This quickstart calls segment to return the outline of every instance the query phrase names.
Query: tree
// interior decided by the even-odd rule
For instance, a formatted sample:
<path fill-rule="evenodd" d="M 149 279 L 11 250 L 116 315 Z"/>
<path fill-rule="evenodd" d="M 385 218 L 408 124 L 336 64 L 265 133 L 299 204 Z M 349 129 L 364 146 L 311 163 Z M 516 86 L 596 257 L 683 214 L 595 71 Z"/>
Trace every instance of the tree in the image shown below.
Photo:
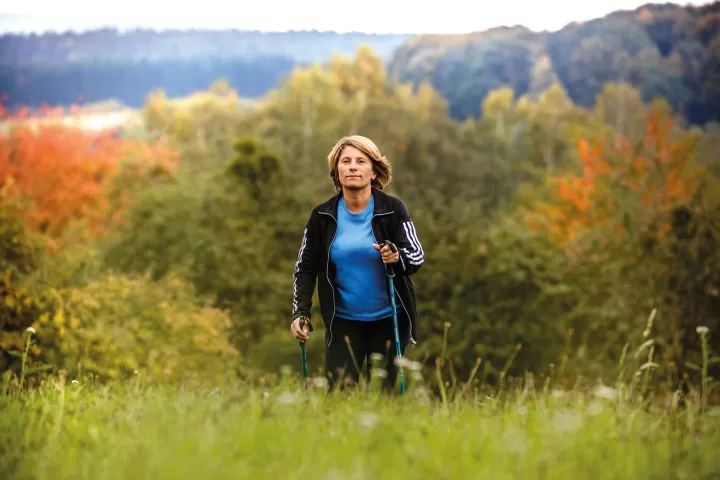
<path fill-rule="evenodd" d="M 707 170 L 694 161 L 694 152 L 699 138 L 697 132 L 680 129 L 665 103 L 657 101 L 650 106 L 644 125 L 644 136 L 641 141 L 631 142 L 620 135 L 614 141 L 603 135 L 579 140 L 577 149 L 582 163 L 580 173 L 551 176 L 552 194 L 547 201 L 537 203 L 535 212 L 527 215 L 526 224 L 536 232 L 543 232 L 562 247 L 571 261 L 569 274 L 583 284 L 582 301 L 588 307 L 576 326 L 580 338 L 601 357 L 609 358 L 610 348 L 640 335 L 651 309 L 660 308 L 662 321 L 656 322 L 657 341 L 665 360 L 677 360 L 696 347 L 688 333 L 697 326 L 690 324 L 686 312 L 689 298 L 674 294 L 680 284 L 697 284 L 694 279 L 703 278 L 709 292 L 716 281 L 687 259 L 717 242 L 707 235 L 710 219 L 699 207 L 712 198 L 709 188 L 702 188 Z M 678 243 L 678 235 L 682 236 L 684 211 L 691 212 L 693 231 L 705 233 L 697 235 L 696 247 L 689 249 L 687 241 Z M 696 285 L 693 305 L 698 306 L 705 302 L 696 293 L 703 289 Z M 705 261 L 716 263 L 717 254 L 711 254 Z M 687 269 L 677 270 L 678 263 L 687 265 Z"/>
<path fill-rule="evenodd" d="M 625 136 L 619 136 L 611 144 L 603 137 L 579 140 L 577 147 L 581 163 L 581 173 L 552 177 L 557 203 L 545 206 L 544 213 L 551 221 L 551 228 L 558 243 L 565 244 L 586 230 L 599 226 L 608 229 L 612 235 L 632 236 L 655 229 L 656 235 L 665 235 L 670 230 L 669 213 L 679 206 L 686 204 L 697 189 L 702 172 L 692 161 L 694 149 L 699 138 L 693 131 L 676 134 L 673 120 L 661 102 L 655 102 L 646 118 L 644 139 L 633 144 Z"/>
<path fill-rule="evenodd" d="M 91 132 L 75 127 L 34 118 L 35 126 L 28 120 L 13 127 L 6 133 L 0 134 L 0 186 L 12 180 L 16 193 L 27 199 L 26 218 L 30 227 L 53 238 L 59 238 L 70 224 L 82 221 L 93 235 L 102 235 L 110 222 L 116 219 L 124 204 L 118 198 L 114 206 L 110 201 L 108 186 L 118 171 L 128 162 L 144 167 L 173 168 L 175 154 L 162 141 L 152 144 L 120 138 L 113 131 Z"/>

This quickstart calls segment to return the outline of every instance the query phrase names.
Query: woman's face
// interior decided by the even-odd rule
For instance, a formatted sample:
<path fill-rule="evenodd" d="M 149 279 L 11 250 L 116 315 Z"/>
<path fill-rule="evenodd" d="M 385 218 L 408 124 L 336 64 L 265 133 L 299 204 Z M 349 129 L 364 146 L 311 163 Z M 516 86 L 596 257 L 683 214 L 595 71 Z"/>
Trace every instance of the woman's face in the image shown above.
<path fill-rule="evenodd" d="M 373 169 L 372 161 L 363 152 L 356 148 L 348 145 L 343 150 L 339 159 L 337 168 L 339 181 L 344 188 L 355 190 L 361 190 L 369 187 L 376 175 Z"/>

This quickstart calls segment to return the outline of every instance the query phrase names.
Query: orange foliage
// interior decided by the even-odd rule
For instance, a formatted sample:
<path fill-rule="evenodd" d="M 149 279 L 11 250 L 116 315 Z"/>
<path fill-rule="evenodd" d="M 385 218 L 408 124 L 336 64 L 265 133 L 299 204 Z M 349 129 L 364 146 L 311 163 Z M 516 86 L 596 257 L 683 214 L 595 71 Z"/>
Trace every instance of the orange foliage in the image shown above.
<path fill-rule="evenodd" d="M 24 213 L 29 226 L 57 238 L 73 220 L 85 220 L 92 235 L 102 235 L 109 215 L 117 216 L 117 211 L 107 212 L 110 205 L 107 184 L 117 173 L 122 162 L 128 160 L 141 164 L 156 165 L 172 168 L 175 164 L 176 154 L 162 143 L 151 145 L 141 141 L 120 138 L 112 131 L 92 132 L 59 123 L 19 122 L 7 132 L 0 133 L 0 186 L 12 181 L 15 192 L 30 201 L 30 205 Z M 60 115 L 58 109 L 42 108 L 39 113 L 43 116 Z M 27 119 L 29 110 L 24 107 L 10 120 Z M 3 108 L 0 115 L 7 114 Z"/>
<path fill-rule="evenodd" d="M 569 175 L 553 178 L 555 201 L 542 207 L 540 213 L 547 223 L 558 243 L 563 245 L 588 228 L 599 226 L 609 228 L 612 235 L 623 235 L 628 233 L 622 223 L 623 218 L 630 218 L 636 228 L 648 228 L 653 221 L 659 236 L 667 233 L 670 227 L 668 211 L 687 202 L 699 185 L 701 170 L 690 163 L 696 145 L 691 136 L 672 139 L 671 132 L 673 125 L 671 119 L 654 110 L 647 119 L 645 139 L 638 152 L 625 138 L 618 138 L 614 144 L 608 144 L 601 137 L 593 140 L 581 139 L 577 146 L 583 172 L 578 175 Z"/>

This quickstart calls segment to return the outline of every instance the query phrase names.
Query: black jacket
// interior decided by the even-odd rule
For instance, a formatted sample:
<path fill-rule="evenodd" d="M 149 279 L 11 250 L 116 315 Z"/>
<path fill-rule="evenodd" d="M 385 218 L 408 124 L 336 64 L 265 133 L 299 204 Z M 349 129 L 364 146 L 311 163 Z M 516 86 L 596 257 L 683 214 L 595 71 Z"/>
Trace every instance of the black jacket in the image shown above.
<path fill-rule="evenodd" d="M 328 346 L 332 341 L 332 323 L 335 317 L 335 303 L 336 291 L 334 286 L 335 270 L 330 258 L 330 248 L 335 237 L 337 222 L 338 203 L 343 193 L 339 193 L 328 200 L 314 207 L 306 224 L 294 271 L 292 319 L 302 316 L 311 317 L 312 300 L 317 278 L 320 309 L 325 327 L 328 332 Z M 374 199 L 374 212 L 371 223 L 376 243 L 381 244 L 387 239 L 396 245 L 400 254 L 400 260 L 392 265 L 395 273 L 394 284 L 398 309 L 403 308 L 407 314 L 411 324 L 410 341 L 415 344 L 417 336 L 417 324 L 416 301 L 414 287 L 409 277 L 420 269 L 424 261 L 424 253 L 409 212 L 402 201 L 373 187 L 372 192 Z"/>

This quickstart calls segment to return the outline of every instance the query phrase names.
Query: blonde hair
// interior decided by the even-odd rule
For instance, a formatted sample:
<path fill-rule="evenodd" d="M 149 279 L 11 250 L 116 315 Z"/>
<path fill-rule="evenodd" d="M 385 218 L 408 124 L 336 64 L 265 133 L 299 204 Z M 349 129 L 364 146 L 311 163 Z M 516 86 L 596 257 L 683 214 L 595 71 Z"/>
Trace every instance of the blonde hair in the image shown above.
<path fill-rule="evenodd" d="M 366 137 L 358 135 L 342 137 L 331 150 L 327 158 L 328 159 L 329 173 L 337 193 L 343 189 L 338 177 L 337 166 L 343 151 L 346 146 L 353 146 L 362 152 L 371 160 L 373 169 L 376 174 L 376 178 L 372 180 L 371 185 L 379 190 L 381 190 L 390 183 L 392 175 L 390 162 L 380 151 L 373 141 Z"/>

